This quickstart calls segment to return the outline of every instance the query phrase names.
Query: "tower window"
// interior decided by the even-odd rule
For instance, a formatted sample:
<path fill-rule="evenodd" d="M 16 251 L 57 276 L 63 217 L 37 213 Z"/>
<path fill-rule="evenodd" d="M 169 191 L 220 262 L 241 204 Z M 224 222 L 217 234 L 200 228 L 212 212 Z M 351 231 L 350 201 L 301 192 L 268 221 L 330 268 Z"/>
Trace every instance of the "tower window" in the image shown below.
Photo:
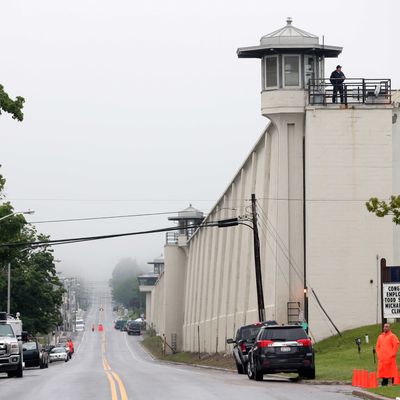
<path fill-rule="evenodd" d="M 276 56 L 269 56 L 265 57 L 265 86 L 267 89 L 276 88 L 278 87 L 278 57 Z"/>
<path fill-rule="evenodd" d="M 284 77 L 284 87 L 300 87 L 300 56 L 296 55 L 285 55 L 284 58 L 284 66 L 283 64 L 284 69 L 283 73 Z"/>

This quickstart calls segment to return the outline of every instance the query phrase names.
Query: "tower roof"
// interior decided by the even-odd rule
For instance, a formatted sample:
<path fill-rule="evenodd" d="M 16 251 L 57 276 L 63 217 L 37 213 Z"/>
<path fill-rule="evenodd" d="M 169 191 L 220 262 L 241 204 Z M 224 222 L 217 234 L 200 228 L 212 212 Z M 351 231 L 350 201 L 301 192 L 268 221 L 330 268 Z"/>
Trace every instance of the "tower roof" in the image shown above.
<path fill-rule="evenodd" d="M 179 212 L 177 217 L 169 217 L 168 220 L 191 220 L 195 219 L 195 220 L 204 218 L 204 213 L 199 210 L 195 208 L 190 204 L 187 208 Z"/>
<path fill-rule="evenodd" d="M 260 45 L 286 45 L 311 44 L 318 44 L 319 40 L 318 36 L 312 34 L 298 28 L 292 25 L 292 20 L 289 16 L 286 21 L 287 25 L 277 30 L 262 37 L 260 41 Z"/>
<path fill-rule="evenodd" d="M 239 58 L 261 58 L 267 55 L 270 55 L 282 53 L 296 53 L 303 52 L 309 54 L 315 54 L 319 56 L 330 57 L 338 57 L 342 50 L 342 47 L 330 46 L 319 43 L 319 37 L 296 27 L 292 25 L 292 20 L 289 16 L 286 21 L 286 25 L 279 29 L 262 37 L 259 46 L 255 46 L 239 48 L 237 52 Z"/>

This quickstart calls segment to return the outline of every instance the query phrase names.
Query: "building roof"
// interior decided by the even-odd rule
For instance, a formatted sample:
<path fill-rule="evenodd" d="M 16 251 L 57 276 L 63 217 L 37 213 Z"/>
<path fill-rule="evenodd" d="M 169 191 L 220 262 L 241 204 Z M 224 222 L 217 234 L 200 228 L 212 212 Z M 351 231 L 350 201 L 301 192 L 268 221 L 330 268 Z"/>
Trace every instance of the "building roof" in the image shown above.
<path fill-rule="evenodd" d="M 195 208 L 190 204 L 187 208 L 179 212 L 177 217 L 169 217 L 168 220 L 178 221 L 179 220 L 184 220 L 203 219 L 204 217 L 204 213 L 199 210 Z"/>
<path fill-rule="evenodd" d="M 164 259 L 162 255 L 160 257 L 156 258 L 152 261 L 147 263 L 148 264 L 153 264 L 151 265 L 158 264 L 164 264 Z"/>
<path fill-rule="evenodd" d="M 259 46 L 255 46 L 239 48 L 237 52 L 239 58 L 261 58 L 266 55 L 272 55 L 277 53 L 300 52 L 307 52 L 307 54 L 314 54 L 327 57 L 338 57 L 342 50 L 342 47 L 332 46 L 328 46 L 323 43 L 319 45 L 319 37 L 296 27 L 292 25 L 292 19 L 288 18 L 285 26 L 277 30 L 262 37 Z"/>
<path fill-rule="evenodd" d="M 262 37 L 260 41 L 260 45 L 274 45 L 278 44 L 287 45 L 312 44 L 319 44 L 319 37 L 315 35 L 295 27 L 292 24 L 292 19 L 289 17 L 287 20 L 287 25 L 277 30 Z"/>

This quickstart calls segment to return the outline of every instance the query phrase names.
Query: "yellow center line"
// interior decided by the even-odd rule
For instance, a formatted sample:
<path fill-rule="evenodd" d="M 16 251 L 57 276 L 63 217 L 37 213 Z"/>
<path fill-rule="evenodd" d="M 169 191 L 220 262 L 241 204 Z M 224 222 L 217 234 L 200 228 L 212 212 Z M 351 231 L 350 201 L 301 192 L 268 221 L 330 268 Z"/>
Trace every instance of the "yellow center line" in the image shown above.
<path fill-rule="evenodd" d="M 106 358 L 106 335 L 104 329 L 101 333 L 101 342 L 102 360 L 103 368 L 105 372 L 110 385 L 111 393 L 112 400 L 118 400 L 118 396 L 116 384 L 117 382 L 121 399 L 122 400 L 128 400 L 128 398 L 125 387 L 121 379 L 117 373 L 112 370 Z M 99 313 L 99 325 L 103 320 L 103 310 L 102 312 L 103 307 L 101 305 L 101 309 Z"/>
<path fill-rule="evenodd" d="M 115 383 L 110 373 L 106 371 L 106 375 L 108 379 L 110 386 L 111 390 L 111 394 L 112 400 L 118 400 L 117 392 Z"/>
<path fill-rule="evenodd" d="M 128 399 L 124 384 L 123 383 L 118 374 L 114 372 L 111 372 L 111 373 L 117 382 L 118 383 L 121 396 L 121 400 L 128 400 Z"/>

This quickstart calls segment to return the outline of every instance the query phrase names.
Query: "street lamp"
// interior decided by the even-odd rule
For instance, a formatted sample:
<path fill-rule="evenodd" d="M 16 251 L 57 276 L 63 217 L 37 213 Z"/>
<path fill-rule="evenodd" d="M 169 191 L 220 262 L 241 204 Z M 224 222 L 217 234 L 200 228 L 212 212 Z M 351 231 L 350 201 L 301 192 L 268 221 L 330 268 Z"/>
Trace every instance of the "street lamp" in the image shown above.
<path fill-rule="evenodd" d="M 0 218 L 0 221 L 5 219 L 14 215 L 27 214 L 31 215 L 34 214 L 34 210 L 26 210 L 28 211 L 14 212 L 13 212 L 4 216 Z"/>

